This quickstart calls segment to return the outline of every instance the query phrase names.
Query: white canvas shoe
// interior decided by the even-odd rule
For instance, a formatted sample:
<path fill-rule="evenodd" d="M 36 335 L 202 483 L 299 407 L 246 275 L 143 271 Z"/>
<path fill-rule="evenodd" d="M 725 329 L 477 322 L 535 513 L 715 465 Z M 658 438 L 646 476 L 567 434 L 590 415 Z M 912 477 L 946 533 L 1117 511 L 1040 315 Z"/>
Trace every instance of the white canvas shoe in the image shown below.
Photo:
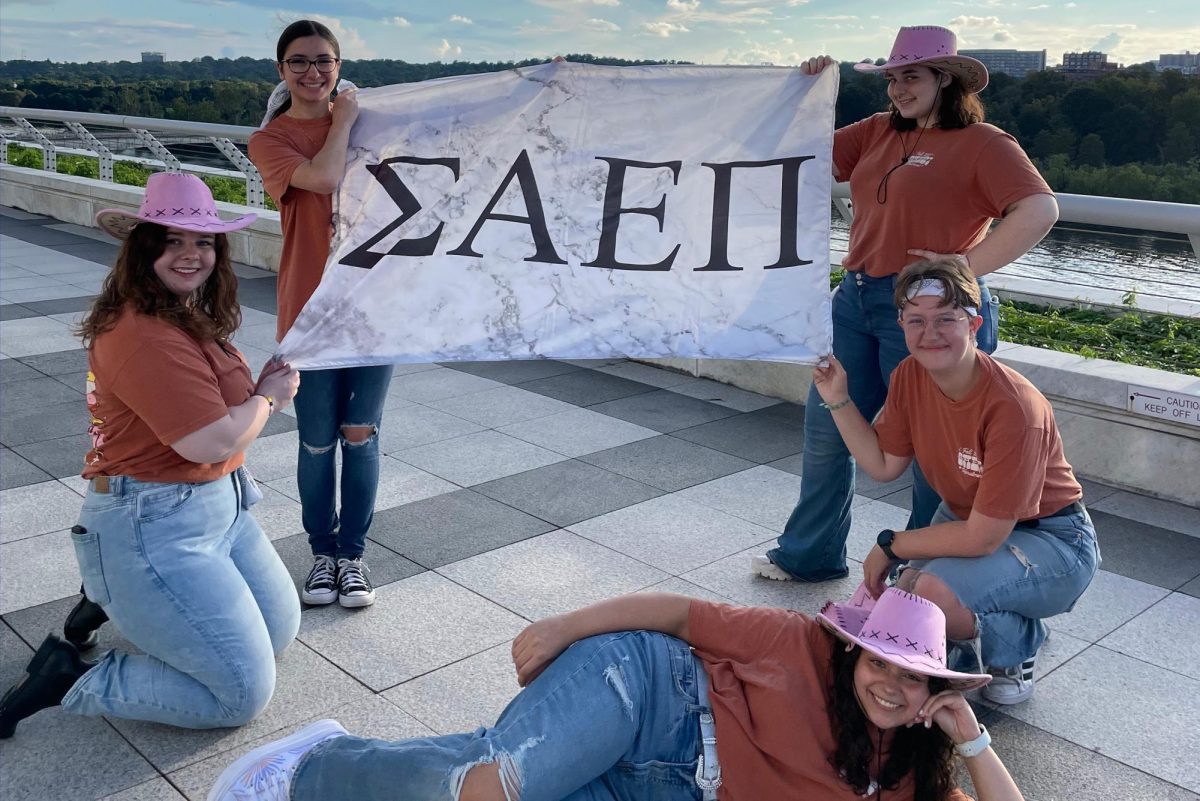
<path fill-rule="evenodd" d="M 335 721 L 326 719 L 316 722 L 288 736 L 254 749 L 234 762 L 219 776 L 207 797 L 207 801 L 288 801 L 291 779 L 301 758 L 316 745 L 330 738 L 347 735 L 346 730 Z"/>
<path fill-rule="evenodd" d="M 751 557 L 751 566 L 752 572 L 764 578 L 779 581 L 793 581 L 794 577 L 789 573 L 776 565 L 765 555 L 757 555 Z"/>

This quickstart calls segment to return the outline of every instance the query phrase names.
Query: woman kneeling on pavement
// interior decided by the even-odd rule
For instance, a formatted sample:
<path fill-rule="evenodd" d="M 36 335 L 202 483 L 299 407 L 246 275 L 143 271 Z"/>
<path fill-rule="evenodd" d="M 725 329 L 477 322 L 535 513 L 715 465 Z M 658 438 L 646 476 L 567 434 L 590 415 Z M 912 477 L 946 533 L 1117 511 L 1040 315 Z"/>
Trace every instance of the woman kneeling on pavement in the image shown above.
<path fill-rule="evenodd" d="M 945 617 L 936 604 L 892 587 L 875 602 L 862 589 L 848 605 L 827 604 L 816 619 L 778 608 L 742 608 L 665 594 L 633 594 L 531 624 L 513 642 L 513 657 L 521 690 L 492 727 L 462 734 L 389 742 L 348 735 L 335 721 L 322 721 L 244 755 L 219 776 L 208 801 L 250 798 L 304 801 L 343 798 L 359 801 L 618 801 L 761 801 L 786 798 L 856 801 L 864 796 L 900 801 L 963 801 L 967 797 L 954 786 L 955 754 L 963 759 L 981 801 L 1015 801 L 1022 797 L 961 692 L 988 682 L 988 675 L 955 672 L 946 668 Z"/>
<path fill-rule="evenodd" d="M 1035 659 L 1049 631 L 1042 619 L 1069 611 L 1091 581 L 1101 561 L 1094 528 L 1082 501 L 1082 489 L 1065 458 L 1050 403 L 1027 379 L 976 349 L 974 334 L 982 322 L 978 312 L 980 296 L 974 277 L 960 262 L 917 262 L 901 271 L 894 290 L 900 325 L 911 354 L 894 371 L 885 406 L 872 427 L 848 396 L 846 372 L 836 358 L 814 372 L 814 383 L 854 458 L 873 479 L 884 482 L 898 478 L 914 458 L 942 500 L 930 526 L 902 532 L 884 530 L 864 562 L 865 585 L 874 597 L 883 591 L 885 579 L 900 565 L 897 586 L 937 603 L 946 615 L 948 637 L 965 645 L 959 656 L 973 656 L 977 666 L 987 665 L 995 679 L 982 691 L 988 700 L 1006 705 L 1023 701 L 1033 694 Z"/>

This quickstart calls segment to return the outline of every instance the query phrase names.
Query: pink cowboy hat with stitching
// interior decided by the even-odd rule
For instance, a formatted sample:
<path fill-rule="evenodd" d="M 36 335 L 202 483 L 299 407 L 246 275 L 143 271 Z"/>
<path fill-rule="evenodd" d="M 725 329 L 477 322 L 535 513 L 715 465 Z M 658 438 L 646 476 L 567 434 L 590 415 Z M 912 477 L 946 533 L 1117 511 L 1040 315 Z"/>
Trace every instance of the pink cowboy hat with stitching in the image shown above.
<path fill-rule="evenodd" d="M 944 614 L 940 608 L 928 600 L 896 588 L 887 588 L 877 600 L 872 598 L 862 584 L 847 604 L 827 602 L 815 619 L 837 637 L 906 670 L 923 675 L 948 679 L 953 688 L 961 692 L 983 686 L 991 680 L 991 675 L 956 672 L 946 667 L 946 627 Z"/>
<path fill-rule="evenodd" d="M 229 232 L 249 226 L 257 217 L 256 213 L 246 214 L 230 220 L 220 218 L 210 190 L 204 182 L 194 175 L 162 172 L 151 175 L 147 181 L 145 194 L 140 209 L 135 213 L 119 209 L 103 209 L 95 215 L 97 225 L 115 238 L 125 239 L 132 228 L 142 222 L 151 222 L 167 227 L 212 234 Z"/>
<path fill-rule="evenodd" d="M 975 58 L 957 55 L 957 36 L 948 29 L 937 26 L 913 26 L 900 28 L 886 64 L 877 66 L 868 62 L 854 64 L 854 69 L 861 72 L 878 72 L 916 64 L 922 64 L 958 76 L 968 93 L 976 93 L 985 88 L 988 82 L 988 72 L 986 66 Z"/>

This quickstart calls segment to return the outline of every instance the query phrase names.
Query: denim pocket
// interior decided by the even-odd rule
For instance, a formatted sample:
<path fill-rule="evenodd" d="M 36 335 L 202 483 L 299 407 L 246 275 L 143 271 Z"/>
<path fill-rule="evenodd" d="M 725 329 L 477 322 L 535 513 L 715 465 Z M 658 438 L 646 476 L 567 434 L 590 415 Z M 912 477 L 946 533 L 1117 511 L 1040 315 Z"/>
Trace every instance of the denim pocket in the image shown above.
<path fill-rule="evenodd" d="M 138 495 L 136 505 L 137 519 L 142 522 L 148 522 L 163 518 L 175 513 L 189 500 L 195 490 L 192 484 L 172 484 L 159 489 L 142 492 Z"/>
<path fill-rule="evenodd" d="M 101 552 L 98 534 L 80 525 L 71 528 L 71 537 L 87 597 L 92 601 L 102 606 L 109 602 L 110 596 L 104 576 Z"/>

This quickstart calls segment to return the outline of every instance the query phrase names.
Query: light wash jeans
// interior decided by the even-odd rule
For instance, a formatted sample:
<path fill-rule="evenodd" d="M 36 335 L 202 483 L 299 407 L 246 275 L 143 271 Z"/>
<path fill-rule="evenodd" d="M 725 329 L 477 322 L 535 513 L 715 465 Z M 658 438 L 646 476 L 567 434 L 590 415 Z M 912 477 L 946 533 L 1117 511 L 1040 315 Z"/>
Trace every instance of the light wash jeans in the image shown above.
<path fill-rule="evenodd" d="M 234 727 L 248 722 L 266 707 L 275 687 L 275 658 L 295 639 L 301 618 L 296 589 L 279 556 L 247 509 L 251 494 L 242 489 L 250 479 L 242 471 L 207 483 L 149 483 L 126 477 L 110 477 L 111 492 L 101 494 L 90 487 L 72 537 L 87 597 L 100 605 L 125 637 L 145 654 L 109 652 L 68 691 L 61 706 L 72 713 L 151 721 L 189 728 Z"/>
<path fill-rule="evenodd" d="M 953 658 L 957 670 L 1014 668 L 1037 653 L 1048 633 L 1042 619 L 1070 611 L 1091 582 L 1101 562 L 1094 526 L 1086 511 L 1036 520 L 1036 526 L 1018 524 L 1003 544 L 990 555 L 979 557 L 941 557 L 929 560 L 914 560 L 908 565 L 939 577 L 976 616 L 983 666 L 975 666 L 967 647 L 959 647 Z M 943 503 L 934 515 L 933 523 L 959 520 Z"/>
<path fill-rule="evenodd" d="M 300 439 L 297 473 L 298 488 L 302 505 L 302 520 L 313 554 L 342 558 L 360 558 L 364 552 L 367 533 L 372 522 L 379 475 L 378 433 L 393 367 L 389 365 L 302 371 L 299 391 L 294 399 Z M 369 426 L 375 430 L 362 444 L 349 442 L 339 435 L 342 426 Z M 335 445 L 341 441 L 341 514 L 336 509 L 337 478 Z"/>
<path fill-rule="evenodd" d="M 292 779 L 291 796 L 294 801 L 327 801 L 338 798 L 360 801 L 454 801 L 471 766 L 498 761 L 502 778 L 510 780 L 510 801 L 699 801 L 702 795 L 695 782 L 699 740 L 699 692 L 696 671 L 702 669 L 685 642 L 657 633 L 638 631 L 601 635 L 576 642 L 511 702 L 494 726 L 471 733 L 390 742 L 345 736 L 324 741 L 305 756 Z"/>
<path fill-rule="evenodd" d="M 822 399 L 813 385 L 805 407 L 801 495 L 778 541 L 778 547 L 768 553 L 772 562 L 802 581 L 822 581 L 847 575 L 846 548 L 855 482 L 855 463 L 843 441 L 830 412 L 821 406 Z M 847 370 L 849 395 L 863 416 L 871 422 L 884 405 L 892 371 L 909 355 L 894 303 L 895 276 L 874 278 L 861 272 L 850 272 L 832 296 L 833 353 Z M 913 461 L 913 503 L 907 529 L 926 527 L 941 501 Z M 983 324 L 976 336 L 979 349 L 987 354 L 996 350 L 998 326 L 997 305 L 981 278 Z"/>

